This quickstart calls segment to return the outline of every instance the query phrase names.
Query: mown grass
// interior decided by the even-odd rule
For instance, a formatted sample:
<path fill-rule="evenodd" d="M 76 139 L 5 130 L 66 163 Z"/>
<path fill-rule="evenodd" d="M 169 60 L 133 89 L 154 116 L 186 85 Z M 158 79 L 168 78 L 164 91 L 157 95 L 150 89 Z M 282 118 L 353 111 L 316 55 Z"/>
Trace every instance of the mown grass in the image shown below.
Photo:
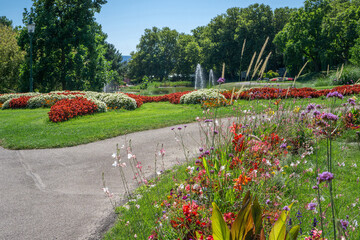
<path fill-rule="evenodd" d="M 172 104 L 163 102 L 161 103 L 146 103 L 134 111 L 118 110 L 78 117 L 62 123 L 54 123 L 49 121 L 48 116 L 49 109 L 19 109 L 15 110 L 9 109 L 0 111 L 0 141 L 2 146 L 9 149 L 25 149 L 52 148 L 72 146 L 96 141 L 134 132 L 165 127 L 183 123 L 195 122 L 195 118 L 203 116 L 203 110 L 200 105 L 194 105 Z M 237 114 L 235 110 L 248 110 L 252 109 L 256 112 L 260 112 L 270 108 L 277 111 L 277 106 L 274 104 L 276 100 L 238 100 L 233 107 L 222 107 L 218 109 L 217 116 L 220 117 L 233 116 Z M 296 100 L 292 99 L 282 100 L 287 105 L 302 106 L 312 103 L 321 104 L 328 107 L 332 102 L 325 98 L 319 98 L 317 99 L 300 99 Z"/>
<path fill-rule="evenodd" d="M 78 117 L 65 122 L 55 123 L 49 121 L 48 116 L 49 109 L 37 109 L 31 110 L 27 109 L 11 110 L 0 110 L 0 123 L 1 121 L 0 133 L 1 145 L 6 148 L 17 149 L 53 148 L 71 146 L 92 142 L 138 131 L 160 128 L 173 125 L 195 121 L 195 118 L 202 115 L 202 108 L 198 105 L 176 105 L 168 103 L 147 103 L 133 111 L 119 110 Z M 230 114 L 231 108 L 223 108 L 218 111 L 221 116 L 226 116 Z"/>

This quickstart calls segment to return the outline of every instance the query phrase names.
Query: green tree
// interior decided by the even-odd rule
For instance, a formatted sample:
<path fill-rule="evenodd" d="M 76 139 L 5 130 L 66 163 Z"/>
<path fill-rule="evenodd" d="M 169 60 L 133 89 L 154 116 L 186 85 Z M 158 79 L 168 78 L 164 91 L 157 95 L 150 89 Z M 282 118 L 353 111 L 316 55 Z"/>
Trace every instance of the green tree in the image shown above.
<path fill-rule="evenodd" d="M 24 23 L 26 23 L 31 16 L 36 24 L 34 39 L 34 86 L 40 90 L 45 91 L 57 89 L 86 89 L 99 90 L 103 85 L 106 80 L 109 64 L 103 56 L 106 52 L 105 41 L 106 35 L 102 32 L 101 28 L 95 21 L 94 14 L 100 12 L 101 5 L 106 3 L 107 0 L 33 0 L 32 12 L 24 11 Z M 23 49 L 28 49 L 28 37 L 27 30 L 23 28 L 19 41 L 20 44 Z M 25 80 L 29 70 L 29 66 L 25 65 L 23 75 Z"/>
<path fill-rule="evenodd" d="M 117 50 L 113 44 L 107 43 L 106 44 L 106 52 L 104 56 L 106 60 L 110 63 L 110 70 L 109 68 L 110 74 L 110 80 L 119 84 L 122 84 L 124 77 L 125 71 L 125 67 L 126 63 L 123 62 L 123 59 L 121 53 Z"/>
<path fill-rule="evenodd" d="M 168 77 L 173 71 L 175 67 L 176 59 L 177 45 L 177 41 L 179 34 L 176 30 L 172 30 L 167 27 L 160 29 L 156 27 L 151 28 L 153 29 L 145 29 L 145 33 L 141 36 L 140 42 L 137 46 L 137 52 L 131 54 L 132 58 L 129 63 L 130 71 L 130 76 L 136 78 L 139 82 L 144 75 L 148 75 L 150 79 L 158 79 L 161 81 Z"/>
<path fill-rule="evenodd" d="M 18 33 L 14 30 L 13 30 L 11 26 L 11 22 L 5 22 L 5 25 L 1 20 L 0 25 L 0 93 L 4 92 L 8 92 L 12 90 L 17 90 L 18 86 L 20 64 L 24 61 L 24 57 L 25 53 L 21 50 L 17 43 L 17 39 Z M 3 20 L 5 18 L 0 18 Z"/>

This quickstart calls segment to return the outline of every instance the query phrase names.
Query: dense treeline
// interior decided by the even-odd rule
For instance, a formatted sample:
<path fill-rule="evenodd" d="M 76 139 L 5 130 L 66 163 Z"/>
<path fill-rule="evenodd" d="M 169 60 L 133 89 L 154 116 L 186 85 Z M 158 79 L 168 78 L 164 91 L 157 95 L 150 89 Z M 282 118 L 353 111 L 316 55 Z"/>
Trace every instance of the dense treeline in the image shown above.
<path fill-rule="evenodd" d="M 43 92 L 54 90 L 100 90 L 107 81 L 122 82 L 123 78 L 124 68 L 121 55 L 112 44 L 106 42 L 107 35 L 102 30 L 100 25 L 95 21 L 94 14 L 100 12 L 102 6 L 107 0 L 33 0 L 33 5 L 30 11 L 25 10 L 23 21 L 25 26 L 31 18 L 36 24 L 35 32 L 33 36 L 33 67 L 34 89 Z M 29 59 L 29 47 L 30 41 L 27 27 L 12 28 L 10 20 L 1 16 L 0 29 L 11 28 L 12 35 L 6 38 L 1 35 L 0 48 L 13 49 L 13 53 L 4 55 L 1 59 L 7 62 L 11 62 L 17 66 L 11 71 L 16 74 L 7 74 L 6 79 L 0 78 L 1 92 L 13 91 L 29 91 L 29 76 L 30 72 Z M 12 56 L 15 52 L 23 60 L 14 62 Z M 8 48 L 15 43 L 19 44 L 14 48 Z M 23 55 L 27 52 L 25 59 Z"/>
<path fill-rule="evenodd" d="M 262 4 L 253 4 L 246 8 L 229 8 L 225 14 L 219 15 L 212 19 L 208 25 L 199 27 L 193 30 L 191 34 L 183 34 L 165 27 L 161 29 L 154 27 L 150 29 L 146 29 L 137 46 L 137 51 L 132 53 L 132 59 L 129 64 L 129 76 L 140 81 L 145 74 L 154 79 L 162 80 L 169 75 L 181 76 L 181 78 L 188 78 L 194 71 L 198 62 L 207 70 L 213 69 L 219 77 L 223 61 L 226 65 L 226 79 L 238 80 L 241 71 L 246 71 L 256 51 L 254 63 L 259 55 L 266 38 L 269 37 L 269 41 L 259 60 L 265 62 L 265 58 L 271 53 L 266 70 L 275 70 L 285 67 L 290 74 L 294 75 L 299 71 L 306 61 L 310 61 L 306 71 L 317 71 L 324 70 L 328 67 L 335 67 L 340 64 L 349 62 L 356 64 L 360 64 L 360 40 L 359 35 L 360 29 L 359 25 L 360 1 L 356 0 L 306 0 L 303 7 L 296 9 L 286 7 L 273 10 L 269 6 Z"/>

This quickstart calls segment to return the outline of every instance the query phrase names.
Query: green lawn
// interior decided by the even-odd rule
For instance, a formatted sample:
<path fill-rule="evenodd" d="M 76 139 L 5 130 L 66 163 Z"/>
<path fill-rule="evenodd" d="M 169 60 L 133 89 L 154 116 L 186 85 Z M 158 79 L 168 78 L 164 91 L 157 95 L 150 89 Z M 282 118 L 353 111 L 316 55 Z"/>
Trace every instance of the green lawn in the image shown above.
<path fill-rule="evenodd" d="M 49 121 L 48 116 L 49 109 L 16 109 L 0 110 L 0 142 L 1 146 L 11 149 L 24 149 L 51 148 L 71 146 L 92 142 L 134 132 L 153 129 L 185 123 L 194 122 L 195 118 L 203 116 L 203 111 L 200 105 L 193 105 L 173 104 L 161 102 L 159 103 L 146 103 L 134 111 L 118 110 L 78 117 L 62 123 L 54 123 Z M 222 107 L 218 109 L 217 117 L 233 116 L 237 114 L 237 110 L 252 110 L 256 112 L 260 112 L 270 108 L 277 110 L 278 106 L 274 105 L 275 100 L 238 100 L 233 107 Z M 328 99 L 322 97 L 317 99 L 301 99 L 294 101 L 294 99 L 282 100 L 281 103 L 292 109 L 291 105 L 296 106 L 306 106 L 310 103 L 322 104 L 324 106 L 328 106 L 333 102 Z M 338 100 L 337 105 L 345 101 Z"/>
<path fill-rule="evenodd" d="M 92 142 L 133 132 L 159 128 L 194 121 L 197 116 L 202 116 L 202 108 L 198 105 L 176 105 L 168 103 L 146 103 L 136 110 L 132 111 L 119 110 L 78 117 L 62 123 L 54 123 L 49 121 L 48 116 L 49 109 L 37 109 L 31 110 L 27 109 L 11 110 L 0 110 L 0 140 L 3 147 L 11 149 L 22 149 L 49 148 L 71 146 Z M 222 117 L 230 113 L 231 108 L 223 108 L 219 111 Z"/>

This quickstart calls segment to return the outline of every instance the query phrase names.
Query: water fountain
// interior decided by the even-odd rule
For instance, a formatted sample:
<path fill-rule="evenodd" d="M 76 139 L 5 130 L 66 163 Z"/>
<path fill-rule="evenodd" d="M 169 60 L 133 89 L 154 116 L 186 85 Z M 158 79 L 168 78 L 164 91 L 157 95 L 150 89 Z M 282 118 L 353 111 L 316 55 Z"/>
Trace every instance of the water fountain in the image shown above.
<path fill-rule="evenodd" d="M 195 89 L 201 89 L 205 88 L 205 78 L 200 64 L 197 64 L 196 70 L 195 73 Z"/>
<path fill-rule="evenodd" d="M 215 86 L 215 76 L 212 69 L 211 69 L 209 73 L 209 86 Z"/>

